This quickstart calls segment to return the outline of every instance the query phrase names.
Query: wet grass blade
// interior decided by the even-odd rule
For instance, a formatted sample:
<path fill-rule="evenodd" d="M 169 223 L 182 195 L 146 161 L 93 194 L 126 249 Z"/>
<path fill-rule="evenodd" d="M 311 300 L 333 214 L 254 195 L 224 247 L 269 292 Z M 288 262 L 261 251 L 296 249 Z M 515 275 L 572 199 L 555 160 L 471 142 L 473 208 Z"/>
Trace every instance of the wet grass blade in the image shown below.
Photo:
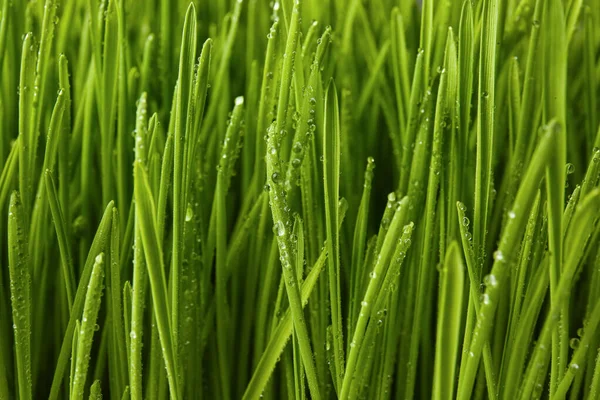
<path fill-rule="evenodd" d="M 83 399 L 85 384 L 90 363 L 90 353 L 92 349 L 92 344 L 94 332 L 98 330 L 97 325 L 97 319 L 100 308 L 103 289 L 104 271 L 104 253 L 99 253 L 95 258 L 86 294 L 81 322 L 79 331 L 77 335 L 77 342 L 76 359 L 71 393 L 70 397 L 74 399 Z"/>
<path fill-rule="evenodd" d="M 32 302 L 31 283 L 31 267 L 29 263 L 28 246 L 28 233 L 26 229 L 26 221 L 24 213 L 24 206 L 18 192 L 13 192 L 10 200 L 8 224 L 8 236 L 9 250 L 8 254 L 13 322 L 13 329 L 15 340 L 15 351 L 19 399 L 32 399 L 31 354 L 31 323 L 32 313 L 31 306 Z"/>

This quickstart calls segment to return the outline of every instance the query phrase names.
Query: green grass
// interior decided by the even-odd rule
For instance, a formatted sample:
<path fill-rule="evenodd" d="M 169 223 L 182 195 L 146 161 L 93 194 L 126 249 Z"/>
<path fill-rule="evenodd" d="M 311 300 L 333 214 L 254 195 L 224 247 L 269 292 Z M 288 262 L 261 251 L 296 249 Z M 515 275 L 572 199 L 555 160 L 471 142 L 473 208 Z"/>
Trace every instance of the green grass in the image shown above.
<path fill-rule="evenodd" d="M 322 0 L 22 0 L 0 0 L 0 347 L 0 399 L 190 399 L 552 399 L 600 399 L 600 2 L 596 0 L 468 0 L 464 1 Z"/>

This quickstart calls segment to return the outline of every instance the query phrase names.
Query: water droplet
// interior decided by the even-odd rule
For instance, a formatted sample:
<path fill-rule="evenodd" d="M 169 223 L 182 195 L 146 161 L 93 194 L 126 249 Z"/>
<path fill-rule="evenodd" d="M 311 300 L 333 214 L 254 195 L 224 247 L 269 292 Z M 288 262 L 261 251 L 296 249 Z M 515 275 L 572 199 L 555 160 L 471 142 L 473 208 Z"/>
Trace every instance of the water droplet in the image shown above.
<path fill-rule="evenodd" d="M 396 202 L 396 196 L 394 192 L 390 192 L 392 193 L 389 193 L 388 197 L 388 201 L 392 203 L 395 202 Z"/>
<path fill-rule="evenodd" d="M 265 192 L 269 192 L 271 188 L 270 189 L 270 185 L 266 184 L 265 184 L 263 188 L 263 189 Z"/>
<path fill-rule="evenodd" d="M 470 222 L 469 218 L 465 216 L 465 217 L 462 218 L 462 222 L 463 226 L 467 227 L 468 225 L 469 227 Z"/>
<path fill-rule="evenodd" d="M 573 348 L 574 350 L 578 348 L 580 343 L 580 339 L 578 338 L 571 338 L 569 344 L 572 350 Z"/>
<path fill-rule="evenodd" d="M 490 304 L 490 299 L 488 294 L 487 293 L 483 293 L 482 295 L 482 299 L 481 300 L 483 304 L 488 305 Z"/>
<path fill-rule="evenodd" d="M 272 176 L 271 176 L 273 183 L 277 184 L 278 182 L 279 184 L 280 176 L 278 172 L 273 172 Z"/>
<path fill-rule="evenodd" d="M 296 142 L 293 146 L 293 152 L 297 153 L 301 153 L 303 149 L 302 143 L 298 142 Z"/>
<path fill-rule="evenodd" d="M 293 168 L 297 168 L 300 167 L 301 163 L 301 160 L 297 158 L 296 158 L 292 160 L 292 164 L 291 162 Z"/>
<path fill-rule="evenodd" d="M 368 304 L 368 302 L 363 300 L 361 303 L 361 305 L 362 307 L 366 307 Z"/>
<path fill-rule="evenodd" d="M 574 173 L 575 169 L 574 165 L 571 163 L 567 163 L 566 166 L 566 174 L 568 175 Z"/>
<path fill-rule="evenodd" d="M 487 286 L 492 287 L 496 287 L 498 283 L 497 280 L 496 276 L 493 274 L 489 274 L 484 277 L 484 284 Z"/>
<path fill-rule="evenodd" d="M 98 254 L 95 258 L 95 262 L 96 264 L 100 264 L 103 263 L 104 259 L 104 253 L 102 253 Z"/>
<path fill-rule="evenodd" d="M 130 338 L 135 339 L 137 338 L 136 332 L 132 330 L 130 333 Z"/>
<path fill-rule="evenodd" d="M 504 261 L 504 256 L 502 252 L 503 251 L 498 250 L 492 255 L 494 256 L 494 260 L 498 262 Z"/>
<path fill-rule="evenodd" d="M 515 212 L 511 210 L 511 211 L 508 212 L 508 216 L 510 219 L 514 219 L 516 216 Z"/>
<path fill-rule="evenodd" d="M 284 235 L 285 233 L 285 228 L 284 224 L 280 221 L 278 221 L 274 224 L 273 228 L 273 232 L 276 236 L 280 237 Z"/>
<path fill-rule="evenodd" d="M 188 204 L 186 211 L 185 217 L 185 221 L 187 222 L 191 221 L 194 215 L 193 209 L 192 208 L 190 204 Z"/>
<path fill-rule="evenodd" d="M 371 279 L 375 279 L 377 277 L 377 273 L 375 271 L 371 271 L 373 272 L 370 272 L 369 276 Z"/>

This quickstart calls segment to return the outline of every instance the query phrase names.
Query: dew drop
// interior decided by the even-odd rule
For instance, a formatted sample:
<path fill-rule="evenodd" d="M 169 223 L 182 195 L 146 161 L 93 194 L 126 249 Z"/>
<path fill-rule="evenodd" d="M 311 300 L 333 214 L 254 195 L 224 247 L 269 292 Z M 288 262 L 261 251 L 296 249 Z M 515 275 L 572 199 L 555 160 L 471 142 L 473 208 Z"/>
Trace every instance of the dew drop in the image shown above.
<path fill-rule="evenodd" d="M 571 338 L 569 344 L 571 348 L 572 349 L 574 350 L 578 348 L 580 343 L 580 339 L 578 338 Z"/>
<path fill-rule="evenodd" d="M 500 262 L 504 260 L 504 256 L 502 252 L 503 251 L 497 250 L 498 251 L 494 252 L 494 260 Z"/>
<path fill-rule="evenodd" d="M 188 204 L 186 211 L 185 217 L 185 221 L 187 222 L 191 221 L 194 215 L 193 210 L 190 204 Z"/>
<path fill-rule="evenodd" d="M 492 287 L 496 287 L 498 283 L 497 280 L 496 276 L 493 274 L 489 274 L 484 277 L 484 284 L 487 286 Z"/>
<path fill-rule="evenodd" d="M 273 228 L 273 232 L 276 236 L 281 237 L 285 234 L 285 228 L 284 224 L 280 221 L 278 221 L 274 224 Z"/>

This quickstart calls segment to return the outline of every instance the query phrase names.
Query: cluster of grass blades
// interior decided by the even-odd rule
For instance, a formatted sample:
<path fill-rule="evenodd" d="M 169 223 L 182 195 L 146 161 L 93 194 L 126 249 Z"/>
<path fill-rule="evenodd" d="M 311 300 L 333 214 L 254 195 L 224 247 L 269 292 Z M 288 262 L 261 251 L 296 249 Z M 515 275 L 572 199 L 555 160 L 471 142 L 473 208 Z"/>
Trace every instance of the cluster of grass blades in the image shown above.
<path fill-rule="evenodd" d="M 600 399 L 600 0 L 212 0 L 0 0 L 0 357 L 0 399 L 292 399 Z"/>

